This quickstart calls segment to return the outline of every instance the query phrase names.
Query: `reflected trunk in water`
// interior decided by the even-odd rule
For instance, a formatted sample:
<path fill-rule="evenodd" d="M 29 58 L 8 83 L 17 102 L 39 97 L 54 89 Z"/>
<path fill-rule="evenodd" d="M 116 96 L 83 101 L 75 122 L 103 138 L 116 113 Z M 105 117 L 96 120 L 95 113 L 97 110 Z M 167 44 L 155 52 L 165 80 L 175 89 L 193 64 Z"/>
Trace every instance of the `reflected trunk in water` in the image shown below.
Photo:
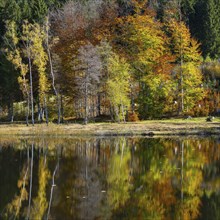
<path fill-rule="evenodd" d="M 58 161 L 53 173 L 52 182 L 51 188 L 50 197 L 49 205 L 47 215 L 47 219 L 49 219 L 50 211 L 52 202 L 53 194 L 54 187 L 56 186 L 55 183 L 55 176 L 58 169 L 59 159 L 58 160 Z"/>
<path fill-rule="evenodd" d="M 32 142 L 31 151 L 31 162 L 30 167 L 31 165 L 30 172 L 30 182 L 29 197 L 29 201 L 28 205 L 29 203 L 28 207 L 27 218 L 28 220 L 30 216 L 31 202 L 32 196 L 31 198 L 32 194 L 32 189 L 33 173 L 33 161 L 34 157 L 33 159 L 34 155 L 34 145 Z"/>

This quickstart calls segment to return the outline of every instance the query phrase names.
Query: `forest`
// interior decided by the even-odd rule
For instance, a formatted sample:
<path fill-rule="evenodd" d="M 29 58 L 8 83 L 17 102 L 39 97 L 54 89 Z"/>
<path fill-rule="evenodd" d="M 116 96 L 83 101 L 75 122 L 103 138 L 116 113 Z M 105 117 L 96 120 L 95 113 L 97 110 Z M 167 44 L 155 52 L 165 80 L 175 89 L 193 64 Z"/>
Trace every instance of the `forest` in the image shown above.
<path fill-rule="evenodd" d="M 65 121 L 81 121 L 86 124 L 91 121 L 108 120 L 117 122 L 176 117 L 219 115 L 220 111 L 220 16 L 220 0 L 69 0 L 0 0 L 0 122 L 25 122 L 29 124 L 54 122 L 59 124 Z"/>

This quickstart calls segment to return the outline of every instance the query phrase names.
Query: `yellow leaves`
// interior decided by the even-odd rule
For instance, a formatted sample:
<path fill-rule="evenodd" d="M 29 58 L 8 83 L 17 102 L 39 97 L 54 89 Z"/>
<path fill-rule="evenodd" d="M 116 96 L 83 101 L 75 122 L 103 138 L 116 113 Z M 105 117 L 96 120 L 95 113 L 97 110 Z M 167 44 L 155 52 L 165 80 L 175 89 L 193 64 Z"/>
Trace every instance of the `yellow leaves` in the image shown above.
<path fill-rule="evenodd" d="M 164 207 L 161 205 L 160 201 L 151 196 L 144 194 L 145 195 L 141 196 L 138 202 L 138 205 L 140 209 L 138 212 L 139 212 L 140 218 L 138 219 L 153 219 L 162 220 L 164 215 L 165 211 Z"/>
<path fill-rule="evenodd" d="M 126 22 L 130 25 L 131 29 L 131 34 L 130 39 L 131 41 L 139 46 L 139 51 L 149 49 L 154 49 L 154 53 L 156 49 L 164 49 L 162 45 L 163 45 L 164 39 L 162 38 L 163 34 L 161 30 L 160 29 L 160 25 L 158 22 L 154 21 L 152 17 L 148 15 L 138 15 L 134 17 L 130 16 L 128 17 Z M 156 54 L 160 53 L 158 50 Z"/>
<path fill-rule="evenodd" d="M 122 58 L 120 59 L 118 55 L 115 54 L 109 58 L 108 61 L 108 67 L 110 74 L 111 72 L 110 79 L 111 77 L 113 78 L 117 81 L 119 82 L 124 79 L 127 78 L 129 78 L 129 69 L 130 67 L 128 63 L 127 64 L 124 58 Z"/>
<path fill-rule="evenodd" d="M 115 153 L 110 160 L 107 178 L 108 185 L 110 186 L 108 192 L 108 201 L 111 207 L 115 210 L 121 206 L 125 205 L 126 201 L 130 198 L 129 191 L 131 189 L 131 185 L 129 184 L 130 178 L 130 171 L 129 167 L 130 155 L 129 149 L 126 145 L 126 141 L 123 137 L 117 144 L 118 144 L 121 154 Z"/>
<path fill-rule="evenodd" d="M 162 36 L 162 32 L 160 30 L 160 26 L 158 22 L 154 21 L 154 20 L 151 16 L 147 15 L 137 15 L 135 16 L 128 16 L 117 20 L 118 25 L 119 25 L 122 32 L 122 33 L 121 37 L 123 41 L 126 41 L 139 49 L 139 51 L 150 48 L 157 48 L 161 41 L 158 37 Z"/>
<path fill-rule="evenodd" d="M 13 53 L 7 51 L 7 59 L 12 62 L 13 62 L 13 57 L 14 59 Z M 16 60 L 15 63 L 16 64 L 17 64 Z M 15 68 L 17 68 L 16 65 Z"/>
<path fill-rule="evenodd" d="M 185 57 L 186 61 L 191 62 L 197 63 L 197 64 L 201 63 L 202 59 L 200 50 L 200 43 L 198 43 L 195 39 L 191 39 L 190 44 L 190 45 L 187 49 L 186 47 L 187 52 Z"/>
<path fill-rule="evenodd" d="M 42 63 L 45 63 L 47 60 L 47 55 L 45 51 L 44 50 L 43 44 L 45 40 L 46 36 L 46 35 L 43 28 L 38 24 L 36 23 L 32 24 L 25 21 L 23 25 L 22 26 L 22 35 L 21 39 L 23 40 L 26 45 L 26 48 L 29 52 L 32 57 L 34 63 L 37 66 L 46 65 Z"/>
<path fill-rule="evenodd" d="M 182 84 L 178 86 L 183 89 L 184 95 L 184 101 L 185 109 L 186 111 L 190 111 L 196 104 L 197 103 L 203 99 L 205 95 L 204 88 L 200 85 L 202 85 L 202 76 L 201 71 L 193 62 L 189 62 L 187 63 L 183 63 L 182 66 L 179 66 L 175 68 L 176 79 L 176 83 L 177 83 L 182 79 Z M 181 97 L 181 93 L 177 94 Z"/>
<path fill-rule="evenodd" d="M 179 43 L 180 45 L 180 43 L 184 46 L 188 45 L 190 38 L 190 32 L 188 28 L 186 26 L 184 22 L 179 22 L 175 19 L 170 19 L 169 22 L 169 24 L 167 25 L 169 29 L 169 32 L 170 30 L 174 41 L 177 45 L 176 44 L 177 48 Z"/>
<path fill-rule="evenodd" d="M 201 192 L 200 187 L 200 185 L 203 179 L 202 172 L 201 170 L 194 168 L 190 168 L 192 169 L 187 170 L 185 176 L 185 178 L 187 182 L 187 186 L 184 187 L 184 191 L 185 189 L 187 193 L 192 196 L 197 195 Z"/>
<path fill-rule="evenodd" d="M 45 72 L 40 72 L 39 77 L 39 95 L 41 103 L 45 102 L 44 101 L 45 96 L 49 89 L 49 83 L 46 75 Z"/>
<path fill-rule="evenodd" d="M 22 26 L 22 34 L 21 39 L 24 43 L 25 46 L 24 51 L 25 55 L 30 59 L 32 59 L 33 63 L 37 68 L 37 69 L 39 76 L 39 95 L 41 103 L 44 101 L 44 98 L 49 89 L 49 83 L 46 74 L 46 67 L 48 59 L 47 53 L 46 52 L 44 48 L 44 41 L 46 40 L 46 36 L 45 29 L 43 29 L 40 25 L 36 23 L 32 24 L 25 20 Z M 21 71 L 21 75 L 25 75 L 23 71 L 27 71 L 26 65 L 25 67 L 24 65 Z M 14 62 L 16 62 L 16 59 L 14 59 Z"/>
<path fill-rule="evenodd" d="M 18 77 L 18 81 L 21 90 L 25 98 L 29 97 L 30 90 L 30 86 L 28 85 L 28 81 L 26 76 L 28 72 L 31 76 L 36 71 L 38 73 L 39 83 L 39 96 L 41 103 L 43 103 L 50 86 L 46 73 L 46 67 L 48 59 L 47 53 L 44 48 L 44 44 L 46 37 L 45 29 L 36 23 L 29 23 L 28 21 L 24 21 L 22 25 L 20 37 L 19 39 L 17 35 L 17 30 L 16 26 L 14 22 L 7 22 L 7 31 L 5 35 L 5 40 L 8 44 L 8 47 L 6 51 L 7 59 L 14 65 L 15 69 L 20 70 L 20 76 Z"/>
<path fill-rule="evenodd" d="M 29 23 L 29 22 L 25 20 L 23 23 L 22 28 L 22 33 L 21 40 L 22 40 L 27 43 L 29 43 L 36 42 L 40 40 L 44 40 L 46 36 L 45 32 L 41 26 L 37 23 Z"/>
<path fill-rule="evenodd" d="M 131 0 L 131 3 L 133 7 L 136 14 L 140 14 L 144 12 L 142 11 L 146 11 L 148 2 L 150 0 Z"/>
<path fill-rule="evenodd" d="M 168 41 L 166 36 L 162 29 L 162 25 L 156 21 L 154 17 L 148 13 L 149 14 L 136 14 L 132 16 L 128 16 L 117 20 L 120 30 L 121 35 L 118 37 L 120 42 L 119 49 L 121 54 L 128 60 L 132 63 L 136 70 L 141 69 L 141 75 L 150 73 L 155 72 L 167 73 L 171 68 L 170 62 L 171 62 L 170 50 L 167 46 Z M 124 44 L 126 46 L 122 49 L 121 48 Z"/>
<path fill-rule="evenodd" d="M 6 211 L 5 214 L 4 214 L 7 219 L 11 218 L 13 216 L 16 218 L 19 214 L 21 207 L 21 203 L 26 200 L 28 199 L 28 193 L 25 186 L 27 186 L 28 182 L 27 174 L 28 170 L 29 169 L 25 167 L 27 166 L 24 166 L 21 173 L 17 183 L 18 189 L 20 190 L 18 195 L 16 194 L 10 203 L 8 203 L 6 207 Z"/>
<path fill-rule="evenodd" d="M 170 42 L 173 54 L 176 56 L 176 61 L 175 59 L 177 65 L 174 70 L 177 88 L 177 95 L 176 99 L 181 103 L 182 107 L 182 111 L 187 111 L 187 112 L 191 111 L 198 102 L 201 101 L 204 96 L 204 89 L 201 87 L 202 83 L 202 74 L 199 68 L 199 65 L 201 61 L 201 54 L 199 49 L 200 45 L 195 39 L 191 38 L 190 32 L 184 22 L 179 22 L 175 19 L 170 19 L 168 25 L 167 23 L 168 32 L 171 36 Z"/>
<path fill-rule="evenodd" d="M 198 196 L 194 196 L 196 197 L 186 198 L 182 204 L 180 204 L 178 216 L 175 217 L 180 218 L 183 220 L 186 220 L 197 219 L 200 213 L 199 206 L 201 202 L 200 203 L 200 198 Z"/>
<path fill-rule="evenodd" d="M 39 25 L 36 25 L 35 28 L 35 32 L 36 34 L 33 39 L 33 44 L 31 49 L 33 54 L 34 54 L 33 64 L 35 64 L 38 69 L 39 77 L 39 94 L 41 103 L 43 102 L 45 95 L 45 94 L 49 89 L 49 85 L 48 80 L 46 74 L 46 67 L 48 58 L 43 46 L 44 36 L 44 34 Z M 39 37 L 40 36 L 42 37 Z"/>
<path fill-rule="evenodd" d="M 38 178 L 39 183 L 39 187 L 37 196 L 34 200 L 33 198 L 33 206 L 31 214 L 31 219 L 43 219 L 44 214 L 47 209 L 48 205 L 48 204 L 46 196 L 46 188 L 50 177 L 50 173 L 48 169 L 46 164 L 44 164 L 44 159 L 42 158 L 40 158 L 38 172 L 39 170 L 39 180 Z"/>
<path fill-rule="evenodd" d="M 7 43 L 11 44 L 9 45 L 12 46 L 17 45 L 19 41 L 19 39 L 17 35 L 17 30 L 16 23 L 13 21 L 6 21 L 6 32 L 5 37 L 7 41 L 8 39 Z"/>
<path fill-rule="evenodd" d="M 19 70 L 20 71 L 20 75 L 18 78 L 18 82 L 20 86 L 21 90 L 25 97 L 26 95 L 27 97 L 28 93 L 27 88 L 28 82 L 25 77 L 28 72 L 28 66 L 23 60 L 23 51 L 20 47 L 19 49 L 19 39 L 17 36 L 17 31 L 16 26 L 14 22 L 7 22 L 6 25 L 7 30 L 5 35 L 5 39 L 9 44 L 7 49 L 6 50 L 6 55 L 8 60 L 14 65 L 15 69 Z"/>
<path fill-rule="evenodd" d="M 201 60 L 200 45 L 195 39 L 191 38 L 190 30 L 187 27 L 183 21 L 179 22 L 174 19 L 170 19 L 168 24 L 167 25 L 169 33 L 170 31 L 171 37 L 171 41 L 173 49 L 173 51 L 179 60 L 182 59 L 183 62 L 193 62 L 198 64 Z"/>
<path fill-rule="evenodd" d="M 129 70 L 130 72 L 130 67 L 128 63 L 127 64 L 124 58 L 120 59 L 118 55 L 114 54 L 108 59 L 108 66 L 109 78 L 107 81 L 107 90 L 108 96 L 113 107 L 117 109 L 118 109 L 119 105 L 121 109 L 117 110 L 120 116 L 120 114 L 124 115 L 126 110 L 130 105 L 130 101 L 128 96 L 130 87 L 129 85 L 130 75 Z"/>

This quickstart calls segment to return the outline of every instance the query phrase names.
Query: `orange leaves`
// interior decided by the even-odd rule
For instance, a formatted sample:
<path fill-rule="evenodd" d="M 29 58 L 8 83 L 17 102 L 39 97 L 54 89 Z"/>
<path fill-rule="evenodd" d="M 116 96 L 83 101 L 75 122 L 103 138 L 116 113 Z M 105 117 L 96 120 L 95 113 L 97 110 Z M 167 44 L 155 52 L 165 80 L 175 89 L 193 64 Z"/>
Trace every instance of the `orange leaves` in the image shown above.
<path fill-rule="evenodd" d="M 174 192 L 170 178 L 166 178 L 156 184 L 155 183 L 154 190 L 156 191 L 157 195 L 160 195 L 160 203 L 167 208 L 175 204 L 176 203 L 176 199 L 174 195 Z"/>
<path fill-rule="evenodd" d="M 154 70 L 155 70 L 155 73 L 162 74 L 163 74 L 168 78 L 170 74 L 173 67 L 173 63 L 175 59 L 175 56 L 167 54 L 163 54 L 165 55 L 160 56 L 158 60 L 157 64 Z"/>
<path fill-rule="evenodd" d="M 116 45 L 117 49 L 126 59 L 131 61 L 135 65 L 136 69 L 141 69 L 146 74 L 150 72 L 163 73 L 167 74 L 171 69 L 172 65 L 170 65 L 173 59 L 170 53 L 168 46 L 168 40 L 165 34 L 162 30 L 162 24 L 155 20 L 152 15 L 146 14 L 141 15 L 135 14 L 137 15 L 123 17 L 116 20 L 117 24 L 116 31 L 115 33 L 119 32 L 119 35 L 116 35 Z"/>

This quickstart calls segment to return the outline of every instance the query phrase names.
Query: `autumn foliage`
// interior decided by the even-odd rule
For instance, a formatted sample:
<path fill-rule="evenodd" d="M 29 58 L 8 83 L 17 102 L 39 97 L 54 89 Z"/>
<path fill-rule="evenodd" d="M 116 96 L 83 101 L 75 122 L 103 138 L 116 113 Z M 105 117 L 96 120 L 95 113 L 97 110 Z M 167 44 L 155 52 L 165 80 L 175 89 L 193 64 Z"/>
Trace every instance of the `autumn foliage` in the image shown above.
<path fill-rule="evenodd" d="M 18 81 L 26 104 L 27 124 L 29 112 L 32 112 L 32 124 L 37 116 L 42 120 L 55 120 L 59 122 L 64 118 L 84 119 L 87 124 L 88 118 L 93 118 L 103 115 L 108 115 L 113 121 L 119 121 L 155 118 L 179 115 L 206 115 L 218 109 L 218 104 L 210 102 L 210 96 L 217 97 L 218 91 L 212 92 L 206 87 L 207 79 L 202 72 L 202 60 L 199 43 L 191 36 L 190 31 L 181 16 L 170 16 L 166 15 L 170 9 L 164 12 L 166 16 L 163 21 L 157 19 L 157 14 L 148 1 L 131 0 L 128 6 L 131 12 L 127 13 L 120 11 L 119 5 L 115 2 L 101 1 L 70 1 L 66 3 L 58 10 L 51 11 L 43 24 L 27 23 L 21 31 L 15 23 L 6 22 L 5 45 L 7 57 L 19 73 Z M 174 15 L 179 11 L 171 10 Z M 59 112 L 57 118 L 55 112 Z M 12 46 L 17 48 L 11 50 Z M 30 31 L 34 31 L 31 36 Z"/>

